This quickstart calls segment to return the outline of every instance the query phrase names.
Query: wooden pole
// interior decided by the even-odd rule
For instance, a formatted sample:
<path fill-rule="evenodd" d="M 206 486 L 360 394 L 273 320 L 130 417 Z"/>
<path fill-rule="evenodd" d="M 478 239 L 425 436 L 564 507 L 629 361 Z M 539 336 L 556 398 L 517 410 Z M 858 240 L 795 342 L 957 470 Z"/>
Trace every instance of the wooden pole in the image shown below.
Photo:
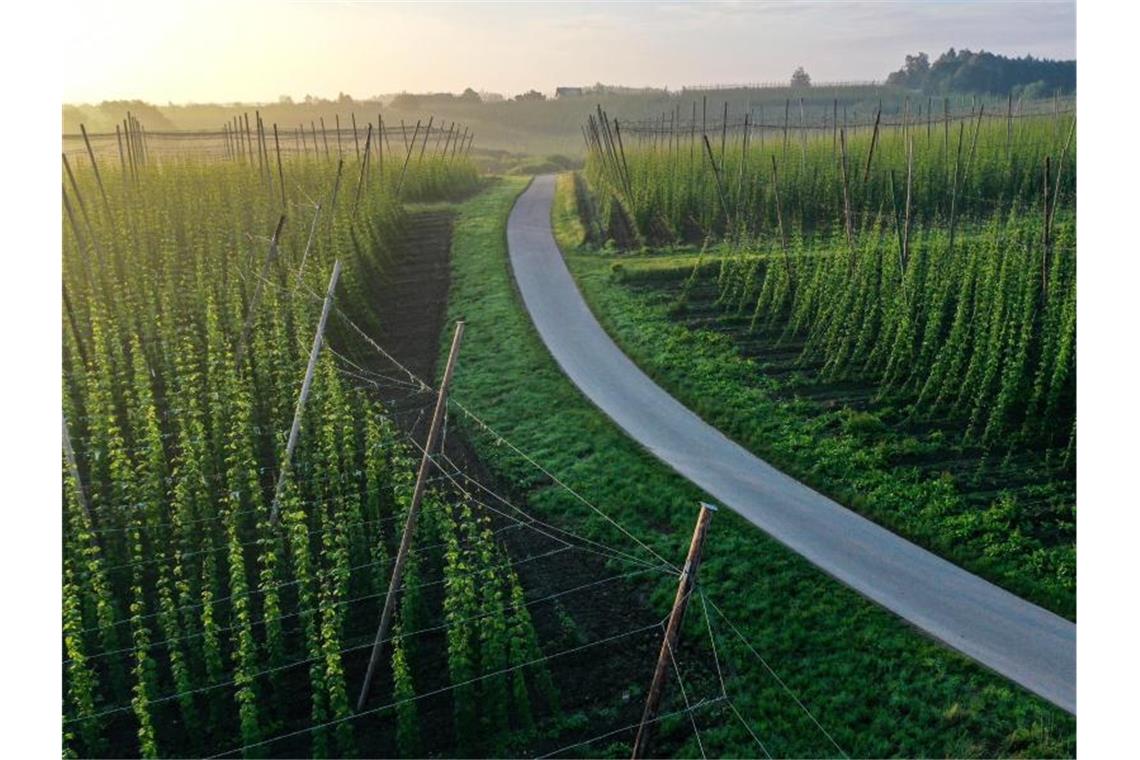
<path fill-rule="evenodd" d="M 341 269 L 339 258 L 335 261 L 310 353 L 308 363 L 298 399 L 285 453 L 282 460 L 271 509 L 270 524 L 276 525 L 279 518 L 280 504 L 291 463 L 292 455 L 299 436 L 301 420 L 309 393 L 323 341 L 323 335 Z"/>
<path fill-rule="evenodd" d="M 709 161 L 712 166 L 714 173 L 714 177 L 726 218 L 726 229 L 731 236 L 733 229 L 731 215 L 721 176 L 721 169 L 717 166 L 707 134 L 703 136 Z"/>
<path fill-rule="evenodd" d="M 360 148 L 357 129 L 357 126 L 354 112 L 350 113 L 356 154 L 358 161 L 360 158 Z"/>
<path fill-rule="evenodd" d="M 267 182 L 272 191 L 272 172 L 270 162 L 268 155 L 268 141 L 263 119 L 259 118 L 259 132 L 263 154 L 264 166 Z"/>
<path fill-rule="evenodd" d="M 339 157 L 337 171 L 332 196 L 330 201 L 329 214 L 329 223 L 332 224 L 335 207 L 339 191 L 344 164 L 344 159 Z"/>
<path fill-rule="evenodd" d="M 426 484 L 427 474 L 432 464 L 431 453 L 439 436 L 446 407 L 447 393 L 452 378 L 466 323 L 458 321 L 455 326 L 453 340 L 438 395 L 427 439 L 425 443 L 412 499 L 410 503 L 402 537 L 372 650 L 367 672 L 356 706 L 359 713 L 367 702 L 384 641 L 391 623 L 397 594 L 400 588 L 405 565 L 410 549 Z"/>
<path fill-rule="evenodd" d="M 789 282 L 794 286 L 794 273 L 789 248 L 788 241 L 783 223 L 781 202 L 779 192 L 779 179 L 776 156 L 772 153 L 771 157 L 774 198 L 777 216 L 778 227 L 785 264 L 788 274 Z"/>
<path fill-rule="evenodd" d="M 388 136 L 388 131 L 383 128 L 383 123 L 382 114 L 378 114 L 379 118 L 380 136 L 383 138 L 384 146 L 391 154 L 391 148 Z"/>
<path fill-rule="evenodd" d="M 254 152 L 251 130 L 250 121 L 248 117 L 248 112 L 244 112 L 245 139 L 245 143 L 249 154 L 251 166 L 253 162 L 253 150 Z"/>
<path fill-rule="evenodd" d="M 654 725 L 666 683 L 669 664 L 673 659 L 676 645 L 680 635 L 683 618 L 694 587 L 702 556 L 702 549 L 712 515 L 716 507 L 702 502 L 686 560 L 679 577 L 678 586 L 665 634 L 660 650 L 639 729 L 634 743 L 631 757 L 635 759 L 647 756 Z"/>
<path fill-rule="evenodd" d="M 122 136 L 119 125 L 116 123 L 116 136 L 118 147 L 121 169 L 125 179 L 127 169 L 126 164 L 126 160 L 123 149 Z"/>
<path fill-rule="evenodd" d="M 352 215 L 355 216 L 362 188 L 366 178 L 367 168 L 369 163 L 370 145 L 372 130 L 371 122 L 369 123 L 365 147 L 364 157 L 361 163 L 360 173 L 352 207 Z"/>
<path fill-rule="evenodd" d="M 128 120 L 124 118 L 123 125 L 123 133 L 126 145 L 126 150 L 131 178 L 136 180 L 137 176 L 132 141 L 132 137 Z"/>
<path fill-rule="evenodd" d="M 875 149 L 878 139 L 881 115 L 881 106 L 876 114 L 872 136 L 867 158 L 865 170 L 863 177 L 863 185 L 867 183 Z"/>
<path fill-rule="evenodd" d="M 109 204 L 96 160 L 84 125 L 80 124 L 81 131 L 86 147 L 88 155 L 93 167 L 94 173 L 102 198 L 105 209 L 109 215 L 110 211 Z"/>
<path fill-rule="evenodd" d="M 720 164 L 723 168 L 725 165 L 725 157 L 727 136 L 728 116 L 728 103 L 726 100 L 723 105 L 722 126 L 722 132 L 720 150 Z"/>
<path fill-rule="evenodd" d="M 430 117 L 426 129 L 424 138 L 419 155 L 417 159 L 417 165 L 421 164 L 423 160 L 428 140 L 434 119 L 434 115 Z"/>
<path fill-rule="evenodd" d="M 287 206 L 280 148 L 279 141 L 277 124 L 275 122 L 273 126 L 277 166 L 279 174 L 279 179 L 282 207 L 283 211 Z"/>
<path fill-rule="evenodd" d="M 801 160 L 801 167 L 806 170 L 806 121 L 804 103 L 804 99 L 801 95 L 799 99 L 800 125 Z"/>
<path fill-rule="evenodd" d="M 89 218 L 85 203 L 78 187 L 76 180 L 69 163 L 66 153 L 61 153 L 63 163 L 67 175 L 86 225 L 93 238 L 95 233 Z"/>
<path fill-rule="evenodd" d="M 240 372 L 248 339 L 260 300 L 264 285 L 269 273 L 269 268 L 277 256 L 279 236 L 287 217 L 282 213 L 272 236 L 267 254 L 264 260 L 260 276 L 255 285 L 255 291 L 247 312 L 246 318 L 235 354 L 235 369 Z"/>
<path fill-rule="evenodd" d="M 378 122 L 377 143 L 378 157 L 378 172 L 382 182 L 384 173 L 384 132 L 382 115 L 378 115 Z M 446 156 L 446 147 L 445 154 Z"/>
<path fill-rule="evenodd" d="M 398 199 L 400 193 L 408 164 L 417 139 L 420 127 L 420 121 L 417 120 L 415 131 L 411 144 L 406 146 L 406 154 L 397 185 L 395 193 Z"/>
<path fill-rule="evenodd" d="M 790 98 L 787 98 L 785 105 L 785 115 L 783 131 L 783 140 L 782 155 L 786 156 L 788 140 L 789 117 L 790 111 Z"/>
<path fill-rule="evenodd" d="M 259 111 L 255 111 L 255 119 L 258 142 L 257 152 L 258 156 L 259 172 L 264 176 L 267 170 L 265 164 L 262 147 L 263 145 L 263 140 L 261 126 L 262 123 Z"/>

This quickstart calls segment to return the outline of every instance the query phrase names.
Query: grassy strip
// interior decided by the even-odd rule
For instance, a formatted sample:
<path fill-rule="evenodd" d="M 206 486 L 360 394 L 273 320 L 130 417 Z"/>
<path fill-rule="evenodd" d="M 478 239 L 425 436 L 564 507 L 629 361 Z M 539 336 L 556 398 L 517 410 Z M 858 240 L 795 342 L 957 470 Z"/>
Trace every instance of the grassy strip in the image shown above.
<path fill-rule="evenodd" d="M 693 330 L 670 319 L 671 298 L 663 293 L 650 296 L 617 285 L 625 281 L 646 285 L 688 277 L 696 260 L 690 253 L 612 256 L 563 245 L 567 262 L 592 310 L 623 350 L 651 377 L 703 418 L 752 451 L 805 482 L 915 542 L 1012 591 L 1062 615 L 1075 619 L 1075 549 L 1074 542 L 1046 544 L 1020 528 L 1016 502 L 1000 494 L 985 508 L 969 504 L 959 484 L 948 472 L 933 478 L 915 466 L 900 466 L 894 462 L 921 457 L 937 460 L 954 458 L 958 450 L 939 432 L 917 437 L 895 429 L 874 414 L 775 393 L 781 382 L 768 378 L 755 361 L 741 356 L 731 338 L 712 330 Z M 576 210 L 564 183 L 559 185 L 553 215 L 556 240 L 571 242 L 560 230 L 573 228 Z M 708 255 L 702 267 L 702 276 L 713 276 L 720 264 L 715 255 Z M 878 413 L 890 413 L 890 404 L 879 404 Z"/>
<path fill-rule="evenodd" d="M 726 509 L 715 517 L 701 572 L 702 585 L 850 756 L 986 756 L 1003 755 L 1068 756 L 1075 752 L 1075 720 L 962 657 L 939 646 L 836 582 Z M 683 556 L 701 493 L 627 438 L 565 379 L 538 337 L 515 292 L 506 253 L 505 228 L 508 211 L 524 183 L 506 179 L 462 205 L 453 240 L 453 277 L 448 316 L 469 320 L 463 355 L 454 383 L 454 398 L 665 556 L 676 561 Z M 833 756 L 835 749 L 762 665 L 714 616 L 714 625 L 729 695 L 773 756 Z M 531 508 L 547 519 L 632 552 L 636 546 L 492 436 L 455 413 L 454 418 L 498 477 L 526 496 Z M 710 753 L 755 756 L 759 751 L 731 716 L 722 713 L 716 722 L 703 724 L 702 737 Z M 673 582 L 665 578 L 647 590 L 664 615 Z M 697 637 L 704 620 L 696 613 L 689 616 L 690 634 Z M 606 749 L 592 745 L 581 752 L 595 756 Z M 620 699 L 620 695 L 598 695 L 599 703 Z M 680 754 L 696 753 L 692 742 Z"/>

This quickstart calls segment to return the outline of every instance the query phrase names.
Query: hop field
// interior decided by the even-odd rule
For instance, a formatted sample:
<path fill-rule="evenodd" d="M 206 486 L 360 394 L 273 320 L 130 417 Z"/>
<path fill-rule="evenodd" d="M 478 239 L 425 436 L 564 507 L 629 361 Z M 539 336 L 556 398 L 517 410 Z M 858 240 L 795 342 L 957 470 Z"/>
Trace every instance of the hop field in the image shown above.
<path fill-rule="evenodd" d="M 477 188 L 477 172 L 466 158 L 434 151 L 396 171 L 359 161 L 294 156 L 279 163 L 242 154 L 221 161 L 179 157 L 149 158 L 138 144 L 121 165 L 68 162 L 64 177 L 64 423 L 77 466 L 65 466 L 63 571 L 64 751 L 71 756 L 242 754 L 352 755 L 361 748 L 350 721 L 348 664 L 366 656 L 414 478 L 414 449 L 361 379 L 361 370 L 333 349 L 359 328 L 348 313 L 369 325 L 369 298 L 407 224 L 403 201 L 456 198 Z M 419 536 L 422 547 L 408 567 L 390 658 L 398 727 L 390 751 L 416 755 L 421 750 L 412 673 L 425 665 L 415 634 L 445 613 L 451 626 L 444 660 L 457 683 L 536 657 L 537 637 L 521 596 L 522 588 L 487 518 L 433 490 Z M 555 698 L 542 668 L 489 681 L 504 691 L 496 721 L 485 718 L 472 690 L 456 696 L 457 740 L 469 746 L 505 735 L 507 718 L 529 721 L 528 679 L 539 700 Z M 298 443 L 288 467 L 284 461 L 285 443 L 334 259 L 344 266 Z M 278 525 L 270 519 L 277 474 L 285 470 Z M 463 622 L 482 615 L 492 623 L 478 628 Z M 423 590 L 442 583 L 446 591 L 429 598 Z M 272 737 L 308 725 L 281 743 Z"/>
<path fill-rule="evenodd" d="M 777 328 L 790 341 L 803 340 L 803 363 L 818 364 L 823 378 L 864 378 L 913 404 L 916 416 L 954 415 L 963 421 L 965 438 L 990 446 L 1041 445 L 1071 459 L 1075 438 L 1075 120 L 1066 116 L 985 115 L 973 115 L 885 126 L 877 120 L 850 135 L 842 128 L 808 134 L 738 125 L 730 141 L 727 127 L 717 135 L 656 131 L 627 146 L 619 122 L 590 118 L 587 177 L 595 196 L 594 235 L 650 245 L 720 242 L 718 286 L 722 306 L 751 316 L 751 327 Z"/>

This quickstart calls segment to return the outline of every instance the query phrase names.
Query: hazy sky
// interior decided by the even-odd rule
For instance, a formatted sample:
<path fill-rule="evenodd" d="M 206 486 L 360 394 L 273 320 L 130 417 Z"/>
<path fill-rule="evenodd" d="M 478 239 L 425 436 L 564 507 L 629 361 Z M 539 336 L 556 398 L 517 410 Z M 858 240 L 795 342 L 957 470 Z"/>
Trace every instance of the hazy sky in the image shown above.
<path fill-rule="evenodd" d="M 510 94 L 533 88 L 551 92 L 556 85 L 603 83 L 678 87 L 689 84 L 784 80 L 800 64 L 817 80 L 880 79 L 901 65 L 905 54 L 923 50 L 934 56 L 950 47 L 1057 58 L 1075 58 L 1075 7 L 1073 1 L 760 2 L 654 3 L 642 2 L 456 3 L 242 2 L 153 0 L 149 2 L 77 2 L 60 17 L 66 28 L 64 101 L 73 103 L 135 97 L 153 102 L 270 101 L 281 95 L 334 97 L 341 90 L 358 97 L 401 91 L 459 91 L 468 86 Z"/>

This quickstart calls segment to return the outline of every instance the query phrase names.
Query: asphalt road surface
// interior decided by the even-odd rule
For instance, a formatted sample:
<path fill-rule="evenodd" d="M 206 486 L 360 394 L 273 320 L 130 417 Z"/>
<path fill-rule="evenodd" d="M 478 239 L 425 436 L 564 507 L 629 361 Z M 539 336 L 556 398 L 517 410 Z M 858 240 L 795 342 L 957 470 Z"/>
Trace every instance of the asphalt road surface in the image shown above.
<path fill-rule="evenodd" d="M 553 239 L 550 217 L 555 179 L 551 174 L 537 177 L 514 206 L 507 225 L 510 262 L 525 305 L 541 337 L 562 370 L 582 392 L 632 438 L 694 484 L 833 577 L 896 614 L 933 637 L 1075 715 L 1076 709 L 1075 624 L 1001 589 L 860 516 L 778 470 L 739 446 L 668 394 L 639 369 L 606 334 L 585 303 Z"/>

